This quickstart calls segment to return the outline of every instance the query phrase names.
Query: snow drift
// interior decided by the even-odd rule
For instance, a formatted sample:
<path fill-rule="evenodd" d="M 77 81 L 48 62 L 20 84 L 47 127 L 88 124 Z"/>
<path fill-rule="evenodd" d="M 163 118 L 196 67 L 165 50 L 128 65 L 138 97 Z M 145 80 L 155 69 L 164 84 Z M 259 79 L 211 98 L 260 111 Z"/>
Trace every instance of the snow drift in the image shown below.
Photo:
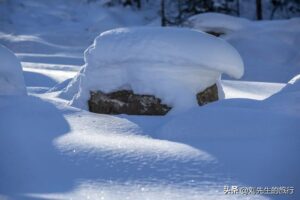
<path fill-rule="evenodd" d="M 184 24 L 187 26 L 202 31 L 220 33 L 225 33 L 221 37 L 235 47 L 242 57 L 245 65 L 245 76 L 241 79 L 250 81 L 277 82 L 287 83 L 295 74 L 300 74 L 299 64 L 300 62 L 300 51 L 298 47 L 300 44 L 300 18 L 293 18 L 288 20 L 256 21 L 252 21 L 245 19 L 221 14 L 211 13 L 206 13 L 193 16 Z"/>
<path fill-rule="evenodd" d="M 184 22 L 184 26 L 190 27 L 193 28 L 207 32 L 213 32 L 226 34 L 235 31 L 239 30 L 249 25 L 251 22 L 250 20 L 242 18 L 239 18 L 219 13 L 204 13 L 202 14 L 198 14 L 188 18 L 186 22 Z"/>
<path fill-rule="evenodd" d="M 227 41 L 235 47 L 241 55 L 245 63 L 245 74 L 243 80 L 277 82 L 288 82 L 291 78 L 300 73 L 300 51 L 298 47 L 300 44 L 300 17 L 288 20 L 266 21 L 252 23 L 251 25 L 224 37 Z"/>
<path fill-rule="evenodd" d="M 0 45 L 0 95 L 22 95 L 26 94 L 26 89 L 21 65 L 18 59 L 14 54 L 13 52 L 12 52 L 4 46 Z"/>
<path fill-rule="evenodd" d="M 299 152 L 300 148 L 299 132 L 300 128 L 299 122 L 300 118 L 299 111 L 300 113 L 299 101 L 300 95 L 299 84 L 300 76 L 298 75 L 291 80 L 281 91 L 264 100 L 259 101 L 247 99 L 225 99 L 201 108 L 195 108 L 174 117 L 160 128 L 158 135 L 162 138 L 173 141 L 185 143 L 197 148 L 203 148 L 212 153 L 223 165 L 224 171 L 237 177 L 245 183 L 249 185 L 292 185 L 299 186 L 299 173 L 298 172 L 300 160 L 299 156 L 293 155 L 293 152 Z M 295 197 L 290 196 L 282 199 L 294 199 Z"/>
<path fill-rule="evenodd" d="M 100 90 L 104 92 L 110 92 L 122 89 L 129 89 L 138 94 L 150 94 L 161 98 L 163 102 L 175 108 L 182 109 L 197 105 L 195 95 L 210 86 L 218 82 L 222 73 L 225 73 L 235 78 L 240 78 L 243 74 L 243 62 L 237 51 L 231 46 L 223 40 L 198 31 L 181 28 L 146 28 L 124 28 L 111 30 L 103 33 L 95 39 L 94 44 L 89 47 L 85 52 L 85 64 L 80 72 L 61 94 L 61 96 L 71 100 L 72 105 L 83 108 L 87 108 L 87 101 L 92 90 Z"/>

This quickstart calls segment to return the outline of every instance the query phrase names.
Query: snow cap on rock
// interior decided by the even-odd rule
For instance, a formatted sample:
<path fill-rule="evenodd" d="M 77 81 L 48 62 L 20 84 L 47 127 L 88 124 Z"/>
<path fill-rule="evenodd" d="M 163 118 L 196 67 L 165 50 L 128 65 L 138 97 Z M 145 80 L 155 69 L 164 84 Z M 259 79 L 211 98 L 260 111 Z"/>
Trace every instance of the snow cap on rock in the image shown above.
<path fill-rule="evenodd" d="M 200 31 L 183 28 L 169 28 L 153 27 L 138 27 L 134 28 L 120 28 L 107 31 L 102 33 L 95 40 L 94 44 L 87 49 L 85 53 L 85 63 L 96 62 L 100 62 L 107 65 L 136 61 L 151 62 L 156 62 L 186 66 L 196 66 L 225 73 L 235 78 L 241 78 L 243 74 L 244 70 L 243 62 L 238 52 L 229 44 L 225 41 Z"/>
<path fill-rule="evenodd" d="M 161 99 L 163 103 L 179 110 L 184 110 L 197 105 L 196 94 L 217 83 L 218 85 L 219 98 L 223 97 L 223 92 L 219 82 L 222 73 L 225 73 L 232 77 L 239 78 L 243 75 L 244 68 L 242 59 L 237 51 L 225 41 L 200 31 L 185 28 L 139 27 L 134 28 L 122 28 L 106 31 L 96 38 L 94 42 L 85 52 L 85 64 L 78 75 L 74 78 L 60 96 L 71 100 L 71 105 L 86 109 L 88 100 L 90 96 L 90 91 L 101 91 L 107 93 L 123 89 L 127 90 L 131 90 L 136 94 L 148 94 L 153 95 Z"/>

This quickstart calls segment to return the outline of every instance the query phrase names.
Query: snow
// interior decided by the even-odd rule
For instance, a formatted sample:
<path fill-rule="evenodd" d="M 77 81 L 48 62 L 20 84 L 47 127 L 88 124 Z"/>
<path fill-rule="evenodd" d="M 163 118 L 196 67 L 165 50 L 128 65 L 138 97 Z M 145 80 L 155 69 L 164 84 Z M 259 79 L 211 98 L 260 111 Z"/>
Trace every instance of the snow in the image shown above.
<path fill-rule="evenodd" d="M 1 62 L 0 67 L 0 95 L 26 95 L 26 90 L 22 69 L 20 62 L 13 52 L 12 52 L 4 46 L 0 45 L 0 58 Z"/>
<path fill-rule="evenodd" d="M 288 82 L 284 88 L 278 93 L 274 94 L 271 98 L 267 99 L 269 100 L 266 106 L 270 107 L 274 107 L 272 108 L 275 109 L 280 112 L 283 112 L 294 115 L 298 115 L 298 114 L 300 110 L 299 102 L 300 90 L 299 77 L 300 75 L 298 74 Z"/>
<path fill-rule="evenodd" d="M 94 44 L 89 47 L 85 52 L 85 64 L 80 72 L 68 86 L 61 96 L 72 99 L 71 105 L 86 109 L 90 91 L 99 91 L 108 92 L 115 91 L 119 89 L 131 89 L 138 94 L 151 94 L 161 98 L 163 102 L 172 106 L 176 109 L 184 110 L 197 105 L 195 95 L 217 82 L 223 72 L 235 78 L 240 78 L 243 74 L 243 63 L 237 51 L 224 41 L 204 33 L 197 31 L 181 28 L 167 28 L 150 27 L 146 28 L 125 28 L 117 29 L 105 32 L 95 39 Z"/>
<path fill-rule="evenodd" d="M 186 163 L 190 163 L 196 166 L 209 166 L 213 159 L 210 155 L 205 152 L 186 145 L 152 138 L 144 134 L 138 125 L 124 118 L 104 115 L 98 115 L 78 110 L 65 105 L 61 107 L 57 102 L 47 102 L 47 97 L 43 100 L 36 97 L 29 96 L 21 98 L 11 97 L 1 97 L 0 127 L 3 131 L 0 137 L 0 157 L 5 160 L 0 167 L 1 178 L 0 183 L 0 193 L 9 194 L 22 194 L 21 198 L 25 193 L 42 193 L 54 191 L 62 191 L 72 190 L 77 181 L 89 185 L 89 180 L 97 177 L 106 184 L 109 180 L 123 183 L 132 180 L 145 179 L 146 183 L 140 185 L 147 185 L 147 180 L 168 180 L 169 175 L 175 180 L 180 178 L 189 180 L 188 176 L 202 177 L 201 173 L 193 173 L 200 168 L 185 168 Z M 130 193 L 124 192 L 124 198 Z M 145 194 L 145 199 L 152 195 Z M 95 188 L 95 194 L 100 191 Z M 166 191 L 169 185 L 165 185 Z M 168 169 L 172 165 L 172 170 Z"/>
<path fill-rule="evenodd" d="M 263 100 L 269 97 L 278 92 L 287 85 L 284 83 L 272 83 L 266 82 L 242 81 L 222 80 L 222 87 L 224 91 L 225 95 L 225 99 L 240 98 L 252 99 L 257 100 Z"/>
<path fill-rule="evenodd" d="M 188 18 L 184 25 L 185 26 L 193 28 L 207 32 L 211 32 L 209 31 L 225 34 L 231 33 L 231 32 L 239 30 L 249 25 L 251 22 L 250 20 L 242 18 L 239 18 L 219 13 L 204 13 L 202 14 L 198 14 Z"/>
<path fill-rule="evenodd" d="M 113 182 L 109 184 L 94 183 L 86 184 L 86 183 L 81 185 L 73 191 L 66 194 L 59 193 L 53 194 L 30 194 L 27 196 L 32 197 L 46 199 L 59 199 L 57 200 L 66 199 L 104 199 L 123 200 L 125 196 L 125 198 L 129 200 L 144 199 L 160 199 L 164 200 L 168 199 L 177 200 L 183 199 L 190 200 L 197 200 L 201 199 L 210 200 L 214 200 L 218 199 L 227 200 L 248 199 L 241 195 L 237 195 L 233 198 L 227 195 L 225 195 L 221 192 L 212 190 L 212 191 L 204 193 L 203 190 L 207 191 L 211 188 L 203 186 L 202 189 L 198 188 L 184 188 L 180 185 L 174 186 L 167 186 L 163 184 L 158 185 L 156 184 L 134 183 L 130 183 L 122 184 Z M 266 198 L 261 196 L 257 196 L 256 199 L 259 200 L 266 200 Z M 101 191 L 98 189 L 101 188 Z"/>
<path fill-rule="evenodd" d="M 212 153 L 216 159 L 223 163 L 223 170 L 228 173 L 237 176 L 242 180 L 250 185 L 273 185 L 282 184 L 299 186 L 299 175 L 298 171 L 300 160 L 293 152 L 299 152 L 299 131 L 300 127 L 299 122 L 300 118 L 299 113 L 299 92 L 285 93 L 284 89 L 280 92 L 264 100 L 236 99 L 225 99 L 214 104 L 188 111 L 186 113 L 173 118 L 160 129 L 160 136 L 164 139 L 188 144 L 194 147 L 201 147 Z M 256 178 L 249 178 L 252 176 Z"/>
<path fill-rule="evenodd" d="M 204 31 L 221 32 L 226 34 L 221 37 L 230 43 L 240 54 L 244 62 L 245 70 L 245 74 L 241 79 L 249 81 L 274 82 L 285 83 L 291 79 L 296 74 L 300 73 L 299 65 L 300 63 L 300 51 L 298 47 L 299 45 L 300 27 L 300 18 L 293 18 L 289 20 L 280 20 L 255 22 L 240 18 L 213 13 L 209 13 L 207 14 L 200 14 L 192 17 L 186 22 L 187 26 Z"/>
<path fill-rule="evenodd" d="M 197 199 L 201 198 L 208 199 L 233 199 L 223 193 L 223 187 L 228 181 L 233 182 L 222 177 L 215 157 L 201 148 L 197 148 L 181 143 L 163 140 L 146 129 L 173 118 L 145 117 L 110 116 L 90 113 L 68 106 L 66 101 L 54 98 L 55 94 L 43 94 L 38 97 L 26 96 L 21 98 L 13 97 L 1 97 L 0 127 L 3 132 L 0 136 L 0 156 L 4 161 L 0 169 L 1 176 L 0 185 L 0 193 L 20 199 L 71 199 L 91 199 L 95 198 L 122 199 L 134 199 L 138 196 L 142 199 Z M 236 199 L 247 199 L 246 197 L 237 195 Z M 256 195 L 255 199 L 267 199 Z M 12 126 L 16 123 L 20 126 Z"/>
<path fill-rule="evenodd" d="M 236 48 L 245 62 L 245 74 L 242 80 L 220 80 L 224 93 L 224 99 L 201 107 L 195 107 L 173 115 L 159 116 L 134 116 L 120 115 L 114 116 L 95 114 L 70 106 L 68 100 L 57 97 L 61 91 L 80 70 L 80 65 L 84 63 L 82 53 L 100 32 L 118 26 L 138 26 L 149 23 L 144 18 L 146 12 L 117 7 L 111 8 L 95 3 L 86 4 L 82 0 L 62 1 L 11 0 L 0 2 L 0 10 L 5 14 L 0 20 L 0 43 L 5 45 L 21 58 L 28 95 L 0 95 L 0 199 L 71 199 L 75 200 L 88 199 L 102 199 L 115 200 L 122 199 L 161 200 L 186 199 L 225 200 L 229 199 L 252 200 L 299 199 L 300 139 L 299 133 L 300 109 L 299 66 L 298 33 L 299 19 L 253 22 L 241 29 L 236 29 L 222 37 Z M 291 186 L 295 187 L 295 193 L 290 195 L 224 195 L 224 185 L 233 186 L 268 187 Z M 19 62 L 18 71 L 22 74 Z"/>
<path fill-rule="evenodd" d="M 46 1 L 28 0 L 14 0 L 1 2 L 1 11 L 4 15 L 0 19 L 0 36 L 1 44 L 8 46 L 14 53 L 22 54 L 21 61 L 54 64 L 70 64 L 79 65 L 83 64 L 82 52 L 93 42 L 94 38 L 104 31 L 118 27 L 143 25 L 149 23 L 148 19 L 152 19 L 153 13 L 147 12 L 134 12 L 131 8 L 115 7 L 104 7 L 100 1 L 88 3 L 84 0 L 65 1 L 57 0 Z M 60 63 L 62 59 L 65 63 Z"/>
<path fill-rule="evenodd" d="M 300 17 L 288 20 L 268 21 L 259 22 L 255 23 L 250 26 L 226 36 L 225 39 L 236 48 L 241 55 L 245 64 L 245 75 L 242 80 L 277 82 L 287 82 L 296 74 L 300 73 L 299 65 L 300 63 L 300 51 L 298 47 L 300 43 L 299 37 L 300 35 Z"/>

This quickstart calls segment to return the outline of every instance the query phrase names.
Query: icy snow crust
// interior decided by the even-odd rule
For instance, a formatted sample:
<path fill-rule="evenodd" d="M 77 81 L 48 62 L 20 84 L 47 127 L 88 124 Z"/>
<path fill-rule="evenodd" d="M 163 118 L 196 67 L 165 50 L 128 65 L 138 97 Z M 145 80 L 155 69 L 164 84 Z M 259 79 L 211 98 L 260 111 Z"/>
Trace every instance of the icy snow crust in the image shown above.
<path fill-rule="evenodd" d="M 26 91 L 23 74 L 21 65 L 14 53 L 12 52 L 8 49 L 0 44 L 0 95 L 25 95 Z"/>
<path fill-rule="evenodd" d="M 169 28 L 158 28 L 123 28 L 111 30 L 103 33 L 95 39 L 94 44 L 89 47 L 85 52 L 85 65 L 78 76 L 71 82 L 62 96 L 69 98 L 74 97 L 72 101 L 72 105 L 83 108 L 87 108 L 87 101 L 89 97 L 89 92 L 95 90 L 100 90 L 105 92 L 109 92 L 121 89 L 132 89 L 135 93 L 144 94 L 152 94 L 161 98 L 163 102 L 175 107 L 177 109 L 184 109 L 198 104 L 194 95 L 219 81 L 222 72 L 239 79 L 243 74 L 243 63 L 237 51 L 223 40 L 214 37 L 199 31 L 187 29 Z"/>

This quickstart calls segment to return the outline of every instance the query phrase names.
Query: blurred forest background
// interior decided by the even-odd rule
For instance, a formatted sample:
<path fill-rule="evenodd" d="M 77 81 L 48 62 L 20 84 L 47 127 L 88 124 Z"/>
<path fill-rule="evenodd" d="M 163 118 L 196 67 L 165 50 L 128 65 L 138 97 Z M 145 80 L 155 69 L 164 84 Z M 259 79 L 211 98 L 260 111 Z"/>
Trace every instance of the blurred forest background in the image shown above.
<path fill-rule="evenodd" d="M 90 3 L 99 1 L 104 4 L 108 6 L 116 6 L 120 5 L 125 6 L 132 7 L 135 9 L 144 9 L 150 7 L 159 7 L 159 11 L 161 16 L 161 21 L 163 26 L 170 25 L 179 25 L 192 15 L 209 12 L 214 12 L 226 14 L 236 16 L 259 20 L 286 19 L 293 17 L 296 17 L 300 15 L 300 0 L 153 0 L 105 0 L 107 1 L 99 0 L 82 0 L 88 3 Z"/>
<path fill-rule="evenodd" d="M 142 11 L 149 10 L 155 10 L 161 17 L 161 26 L 176 26 L 180 25 L 189 17 L 197 14 L 209 12 L 214 12 L 247 18 L 253 20 L 264 20 L 283 19 L 287 19 L 300 16 L 300 0 L 64 0 L 67 1 L 76 1 L 82 4 L 101 4 L 101 6 L 114 7 L 120 6 Z M 11 0 L 0 0 L 0 4 L 13 4 Z M 9 12 L 1 11 L 0 9 L 0 17 L 5 19 L 5 15 L 9 15 Z"/>

